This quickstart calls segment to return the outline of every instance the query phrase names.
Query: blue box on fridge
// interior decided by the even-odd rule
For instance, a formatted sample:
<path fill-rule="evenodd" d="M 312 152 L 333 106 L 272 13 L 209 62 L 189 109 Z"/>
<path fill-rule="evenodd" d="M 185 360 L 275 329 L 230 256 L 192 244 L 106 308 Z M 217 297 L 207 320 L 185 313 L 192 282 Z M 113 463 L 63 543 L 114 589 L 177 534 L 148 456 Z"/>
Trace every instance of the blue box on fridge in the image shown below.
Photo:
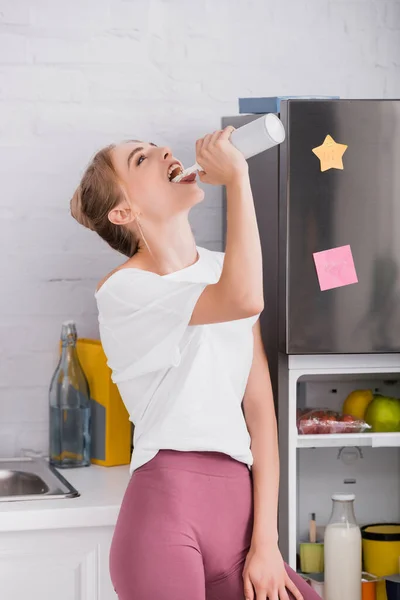
<path fill-rule="evenodd" d="M 332 100 L 339 99 L 339 96 L 278 96 L 276 97 L 241 98 L 239 98 L 239 114 L 255 114 L 278 113 L 280 112 L 280 101 L 293 99 L 306 100 Z"/>

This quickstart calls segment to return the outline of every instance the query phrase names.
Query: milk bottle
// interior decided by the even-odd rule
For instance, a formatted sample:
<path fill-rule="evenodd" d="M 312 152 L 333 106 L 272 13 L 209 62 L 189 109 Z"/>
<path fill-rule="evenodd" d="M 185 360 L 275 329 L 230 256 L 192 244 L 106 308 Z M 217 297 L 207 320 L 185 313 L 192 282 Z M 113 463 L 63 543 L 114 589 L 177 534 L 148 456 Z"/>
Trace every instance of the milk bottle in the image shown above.
<path fill-rule="evenodd" d="M 362 555 L 361 534 L 354 515 L 354 495 L 334 494 L 332 498 L 333 504 L 331 517 L 325 531 L 324 543 L 325 587 L 324 600 L 361 600 L 361 589 Z"/>

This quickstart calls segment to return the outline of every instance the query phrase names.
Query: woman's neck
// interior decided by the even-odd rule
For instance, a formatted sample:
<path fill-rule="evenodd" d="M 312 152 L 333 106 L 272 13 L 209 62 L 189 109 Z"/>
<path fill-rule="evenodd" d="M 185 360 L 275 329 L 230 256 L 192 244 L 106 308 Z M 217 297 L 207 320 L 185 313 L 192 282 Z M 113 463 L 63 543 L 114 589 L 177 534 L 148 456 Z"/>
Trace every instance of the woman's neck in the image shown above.
<path fill-rule="evenodd" d="M 134 259 L 137 265 L 162 275 L 178 271 L 195 263 L 198 258 L 196 244 L 189 222 L 186 216 L 183 219 L 181 214 L 180 217 L 163 224 L 158 227 L 147 227 L 146 222 L 140 221 L 140 248 Z"/>

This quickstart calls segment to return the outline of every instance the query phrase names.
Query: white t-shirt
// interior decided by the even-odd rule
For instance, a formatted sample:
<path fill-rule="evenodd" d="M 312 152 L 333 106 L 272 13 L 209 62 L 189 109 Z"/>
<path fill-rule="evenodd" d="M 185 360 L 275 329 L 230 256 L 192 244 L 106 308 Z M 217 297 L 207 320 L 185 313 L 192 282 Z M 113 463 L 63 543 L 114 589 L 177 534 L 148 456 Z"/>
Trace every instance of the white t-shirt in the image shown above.
<path fill-rule="evenodd" d="M 199 260 L 189 267 L 163 276 L 135 268 L 120 269 L 110 276 L 95 295 L 99 312 L 100 336 L 112 375 L 135 427 L 131 472 L 152 459 L 160 449 L 184 451 L 214 451 L 223 453 L 251 466 L 253 461 L 250 446 L 250 439 L 242 409 L 242 403 L 253 357 L 253 326 L 258 316 L 224 323 L 190 326 L 189 322 L 197 301 L 206 286 L 219 280 L 225 254 L 198 247 Z"/>

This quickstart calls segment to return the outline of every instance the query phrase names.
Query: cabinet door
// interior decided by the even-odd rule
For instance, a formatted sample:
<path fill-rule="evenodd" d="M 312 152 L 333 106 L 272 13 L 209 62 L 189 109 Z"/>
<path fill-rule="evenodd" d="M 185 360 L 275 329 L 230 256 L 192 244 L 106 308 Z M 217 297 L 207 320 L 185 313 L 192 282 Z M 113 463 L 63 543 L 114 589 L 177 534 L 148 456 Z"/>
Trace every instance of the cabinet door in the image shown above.
<path fill-rule="evenodd" d="M 108 558 L 113 528 L 82 528 L 70 530 L 61 530 L 3 533 L 0 538 L 0 586 L 2 598 L 16 600 L 68 600 L 118 600 L 109 577 Z"/>

